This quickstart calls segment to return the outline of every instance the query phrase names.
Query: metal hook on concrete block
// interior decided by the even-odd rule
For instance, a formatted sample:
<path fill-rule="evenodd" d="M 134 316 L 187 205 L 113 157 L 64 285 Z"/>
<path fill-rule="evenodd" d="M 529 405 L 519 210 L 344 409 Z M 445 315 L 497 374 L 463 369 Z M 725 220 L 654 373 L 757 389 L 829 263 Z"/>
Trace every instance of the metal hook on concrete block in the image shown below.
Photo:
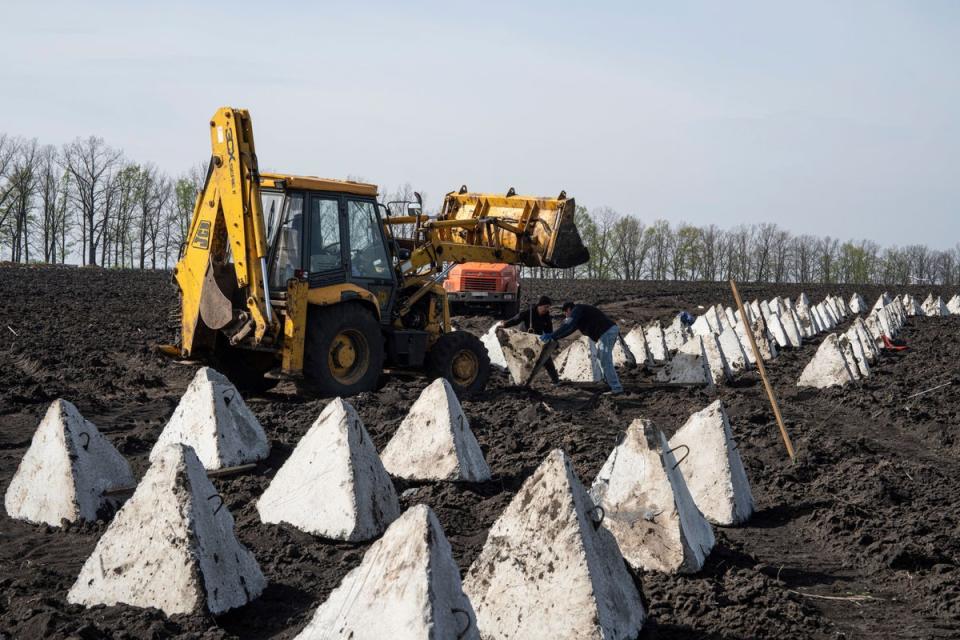
<path fill-rule="evenodd" d="M 219 499 L 220 503 L 219 504 L 214 511 L 215 516 L 224 505 L 224 501 L 221 495 L 217 494 L 213 494 L 207 498 L 208 501 L 215 498 Z"/>
<path fill-rule="evenodd" d="M 605 518 L 605 511 L 602 506 L 598 505 L 593 506 L 587 513 L 593 523 L 595 530 L 599 529 Z M 599 511 L 599 518 L 592 515 Z"/>
<path fill-rule="evenodd" d="M 687 449 L 685 455 L 676 462 L 672 467 L 672 469 L 676 469 L 680 463 L 684 461 L 688 456 L 690 452 L 690 448 L 684 444 L 682 444 L 667 451 L 667 453 L 672 453 L 677 450 L 681 448 Z"/>
<path fill-rule="evenodd" d="M 457 640 L 461 640 L 466 637 L 468 633 L 474 625 L 474 620 L 469 611 L 461 608 L 452 608 L 451 610 L 454 615 L 463 614 L 466 618 L 466 624 L 461 632 L 459 632 L 457 636 Z"/>
<path fill-rule="evenodd" d="M 85 432 L 80 432 L 77 437 L 82 436 L 86 437 L 85 438 L 85 442 L 81 445 L 84 450 L 88 450 L 90 441 L 90 437 L 89 433 Z"/>

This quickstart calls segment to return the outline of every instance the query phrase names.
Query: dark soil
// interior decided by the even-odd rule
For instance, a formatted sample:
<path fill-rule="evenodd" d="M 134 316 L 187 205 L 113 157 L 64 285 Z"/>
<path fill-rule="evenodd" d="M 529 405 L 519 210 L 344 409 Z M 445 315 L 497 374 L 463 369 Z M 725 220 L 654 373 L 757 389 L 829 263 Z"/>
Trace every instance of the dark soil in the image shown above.
<path fill-rule="evenodd" d="M 960 408 L 960 318 L 915 318 L 903 330 L 911 350 L 884 357 L 866 383 L 839 390 L 799 391 L 794 383 L 820 340 L 783 355 L 768 366 L 798 456 L 789 462 L 759 379 L 753 373 L 718 391 L 731 417 L 759 510 L 747 526 L 717 530 L 718 544 L 703 571 L 694 576 L 637 575 L 650 618 L 641 638 L 951 638 L 960 635 L 960 444 L 957 437 Z M 148 452 L 196 369 L 157 356 L 152 346 L 173 339 L 168 317 L 177 300 L 167 274 L 88 269 L 0 267 L 0 492 L 5 490 L 49 401 L 61 396 L 71 401 L 108 436 L 142 476 Z M 150 638 L 293 637 L 346 573 L 358 564 L 367 546 L 324 541 L 291 528 L 260 524 L 254 502 L 326 403 L 282 390 L 247 399 L 273 441 L 272 456 L 253 474 L 215 480 L 237 522 L 238 537 L 254 552 L 271 584 L 252 604 L 218 618 L 202 615 L 167 618 L 160 612 L 123 606 L 87 608 L 66 604 L 65 595 L 108 522 L 56 529 L 0 518 L 0 637 Z M 496 373 L 484 398 L 463 403 L 496 479 L 476 485 L 398 483 L 404 507 L 427 502 L 439 515 L 462 571 L 476 558 L 491 524 L 550 449 L 561 446 L 574 461 L 581 478 L 588 483 L 633 417 L 646 416 L 669 434 L 714 398 L 698 390 L 642 390 L 614 400 L 583 389 L 537 387 L 534 393 L 521 392 Z M 525 283 L 526 293 L 595 302 L 627 324 L 731 299 L 726 283 L 601 283 L 542 281 Z M 392 379 L 382 391 L 351 398 L 381 450 L 427 381 L 412 376 Z M 799 294 L 793 285 L 743 285 L 744 299 Z M 815 302 L 828 293 L 850 295 L 851 288 L 809 286 L 804 289 Z M 490 318 L 466 317 L 459 322 L 474 331 L 488 328 Z M 871 305 L 881 290 L 858 287 Z M 944 383 L 952 384 L 914 399 L 907 396 Z M 628 386 L 643 376 L 633 371 L 626 376 Z"/>

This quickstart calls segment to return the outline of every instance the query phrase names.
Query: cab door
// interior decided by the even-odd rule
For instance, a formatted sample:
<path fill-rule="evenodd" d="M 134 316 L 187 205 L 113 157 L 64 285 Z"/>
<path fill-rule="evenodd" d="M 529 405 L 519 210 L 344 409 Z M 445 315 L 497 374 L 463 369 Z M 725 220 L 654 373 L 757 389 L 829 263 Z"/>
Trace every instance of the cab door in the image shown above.
<path fill-rule="evenodd" d="M 373 200 L 344 195 L 345 223 L 347 255 L 346 266 L 347 279 L 372 292 L 378 299 L 382 318 L 388 322 L 392 307 L 395 301 L 396 282 L 391 260 L 376 204 Z"/>

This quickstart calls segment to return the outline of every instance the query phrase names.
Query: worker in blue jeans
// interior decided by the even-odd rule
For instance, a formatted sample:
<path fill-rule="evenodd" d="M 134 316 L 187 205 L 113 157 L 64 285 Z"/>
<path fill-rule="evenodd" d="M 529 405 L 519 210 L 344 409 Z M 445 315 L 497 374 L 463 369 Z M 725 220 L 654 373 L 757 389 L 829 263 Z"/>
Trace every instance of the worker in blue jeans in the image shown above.
<path fill-rule="evenodd" d="M 566 318 L 560 328 L 553 332 L 540 335 L 540 341 L 544 343 L 563 338 L 578 330 L 597 344 L 599 355 L 599 359 L 604 378 L 610 387 L 610 393 L 616 396 L 624 392 L 613 362 L 613 351 L 619 336 L 619 330 L 618 325 L 596 307 L 584 304 L 577 304 L 569 301 L 564 303 L 562 309 Z"/>

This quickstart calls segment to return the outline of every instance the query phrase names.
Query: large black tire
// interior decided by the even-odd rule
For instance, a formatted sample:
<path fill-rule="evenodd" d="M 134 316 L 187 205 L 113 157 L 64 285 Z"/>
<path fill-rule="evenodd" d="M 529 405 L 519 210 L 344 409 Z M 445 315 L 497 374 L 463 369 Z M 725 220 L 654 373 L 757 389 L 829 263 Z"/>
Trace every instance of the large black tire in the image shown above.
<path fill-rule="evenodd" d="M 375 390 L 382 371 L 384 356 L 384 341 L 380 325 L 372 311 L 358 303 L 341 303 L 326 307 L 311 307 L 308 313 L 307 330 L 304 352 L 304 375 L 315 392 L 324 396 L 350 396 L 361 392 Z"/>
<path fill-rule="evenodd" d="M 225 375 L 241 392 L 261 393 L 270 390 L 279 383 L 278 379 L 265 377 L 266 373 L 276 367 L 280 363 L 272 353 L 254 351 L 230 346 L 226 338 L 218 334 L 215 352 L 214 368 Z"/>
<path fill-rule="evenodd" d="M 427 354 L 427 373 L 432 378 L 443 377 L 447 379 L 459 397 L 469 397 L 480 393 L 484 390 L 490 374 L 490 361 L 485 345 L 474 335 L 464 331 L 455 331 L 441 335 Z"/>
<path fill-rule="evenodd" d="M 518 314 L 521 308 L 521 292 L 519 287 L 518 287 L 515 298 L 513 301 L 501 305 L 500 314 L 501 318 L 510 318 Z"/>

